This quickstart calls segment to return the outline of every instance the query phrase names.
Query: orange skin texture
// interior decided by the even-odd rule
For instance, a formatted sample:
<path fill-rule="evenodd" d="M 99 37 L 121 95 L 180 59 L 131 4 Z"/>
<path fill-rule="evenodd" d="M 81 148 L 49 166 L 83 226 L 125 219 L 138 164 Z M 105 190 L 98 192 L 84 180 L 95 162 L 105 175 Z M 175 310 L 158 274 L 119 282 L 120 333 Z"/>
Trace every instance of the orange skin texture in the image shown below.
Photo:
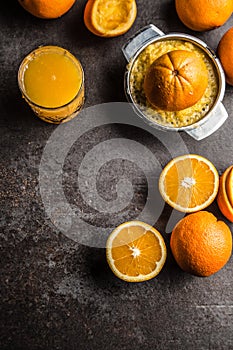
<path fill-rule="evenodd" d="M 217 196 L 217 201 L 219 208 L 222 213 L 229 221 L 233 222 L 233 206 L 232 208 L 231 203 L 229 200 L 226 190 L 226 182 L 227 178 L 231 171 L 233 167 L 233 166 L 231 166 L 227 168 L 221 176 L 220 178 L 218 195 Z"/>
<path fill-rule="evenodd" d="M 212 275 L 221 269 L 229 261 L 232 251 L 232 236 L 229 227 L 222 221 L 217 221 L 217 218 L 213 214 L 206 211 L 200 211 L 189 215 L 179 221 L 173 230 L 171 235 L 170 244 L 173 255 L 177 263 L 181 269 L 193 275 L 205 277 Z"/>
<path fill-rule="evenodd" d="M 175 3 L 176 9 L 178 16 L 185 26 L 195 31 L 204 31 L 211 30 L 223 25 L 230 17 L 232 13 L 233 9 L 233 0 L 176 0 Z"/>
<path fill-rule="evenodd" d="M 233 85 L 233 63 L 232 65 L 233 59 L 233 27 L 231 27 L 222 37 L 218 45 L 217 52 L 224 70 L 226 77 L 226 82 L 231 85 Z"/>
<path fill-rule="evenodd" d="M 72 7 L 76 0 L 18 0 L 19 4 L 27 11 L 33 15 L 39 18 L 48 19 L 52 19 L 57 18 L 61 16 L 67 12 Z"/>
<path fill-rule="evenodd" d="M 154 61 L 147 71 L 144 82 L 144 91 L 149 102 L 153 105 L 167 111 L 179 111 L 194 105 L 201 98 L 205 91 L 208 83 L 208 74 L 206 66 L 203 60 L 202 60 L 193 52 L 182 50 L 174 50 L 163 55 Z"/>

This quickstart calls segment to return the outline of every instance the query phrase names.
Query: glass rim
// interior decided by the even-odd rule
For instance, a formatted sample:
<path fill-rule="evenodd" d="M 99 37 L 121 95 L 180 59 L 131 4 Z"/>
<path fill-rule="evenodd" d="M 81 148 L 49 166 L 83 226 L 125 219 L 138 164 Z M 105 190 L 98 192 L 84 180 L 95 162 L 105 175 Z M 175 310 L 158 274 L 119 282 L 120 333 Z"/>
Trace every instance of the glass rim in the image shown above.
<path fill-rule="evenodd" d="M 45 110 L 51 110 L 49 111 L 58 110 L 64 108 L 68 106 L 77 99 L 82 92 L 84 84 L 84 71 L 81 63 L 79 59 L 73 55 L 70 51 L 60 46 L 54 45 L 41 45 L 34 49 L 27 54 L 21 62 L 18 69 L 18 85 L 21 92 L 24 98 L 32 105 L 38 108 Z M 36 55 L 38 52 L 43 50 L 44 49 L 50 51 L 61 51 L 65 52 L 68 57 L 80 68 L 81 72 L 81 84 L 79 89 L 77 93 L 70 101 L 65 104 L 55 107 L 49 107 L 43 106 L 32 101 L 30 97 L 28 95 L 24 86 L 24 75 L 25 71 L 24 67 L 26 64 L 26 62 L 29 62 L 33 60 L 33 57 L 31 60 L 30 57 L 32 55 Z"/>

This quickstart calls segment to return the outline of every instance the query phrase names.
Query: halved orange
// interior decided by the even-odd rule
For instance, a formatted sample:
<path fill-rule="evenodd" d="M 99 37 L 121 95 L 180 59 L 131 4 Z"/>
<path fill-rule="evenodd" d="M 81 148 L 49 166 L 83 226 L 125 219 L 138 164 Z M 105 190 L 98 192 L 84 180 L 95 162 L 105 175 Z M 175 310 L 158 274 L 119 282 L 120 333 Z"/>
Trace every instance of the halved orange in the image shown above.
<path fill-rule="evenodd" d="M 159 180 L 159 190 L 165 202 L 177 210 L 183 212 L 189 213 L 198 211 L 203 209 L 210 205 L 217 195 L 219 184 L 219 175 L 214 165 L 207 159 L 199 155 L 193 154 L 187 154 L 175 158 L 166 165 L 161 174 Z"/>
<path fill-rule="evenodd" d="M 130 282 L 141 282 L 155 277 L 161 270 L 166 260 L 167 254 L 166 246 L 162 235 L 153 227 L 141 221 L 129 221 L 131 222 L 126 222 L 118 226 L 109 236 L 106 245 L 106 255 L 109 266 L 115 275 L 121 279 Z"/>
<path fill-rule="evenodd" d="M 220 210 L 225 217 L 230 221 L 233 222 L 233 206 L 232 206 L 227 194 L 226 187 L 226 182 L 230 174 L 233 167 L 233 166 L 229 166 L 220 177 L 220 182 L 218 194 L 217 198 L 217 202 Z"/>
<path fill-rule="evenodd" d="M 113 37 L 118 36 L 123 34 L 129 30 L 133 24 L 136 18 L 137 12 L 137 6 L 135 0 L 88 0 L 84 12 L 84 22 L 87 28 L 94 34 L 98 36 L 107 37 Z"/>

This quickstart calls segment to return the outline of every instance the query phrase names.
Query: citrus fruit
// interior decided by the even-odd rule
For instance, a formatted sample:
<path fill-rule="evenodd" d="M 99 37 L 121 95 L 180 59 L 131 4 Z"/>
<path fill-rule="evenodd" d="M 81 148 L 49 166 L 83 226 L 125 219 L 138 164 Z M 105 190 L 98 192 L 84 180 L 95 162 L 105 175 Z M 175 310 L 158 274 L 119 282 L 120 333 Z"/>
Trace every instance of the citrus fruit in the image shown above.
<path fill-rule="evenodd" d="M 231 170 L 230 170 L 226 179 L 226 190 L 227 196 L 232 207 L 233 209 L 233 166 L 231 166 Z"/>
<path fill-rule="evenodd" d="M 135 0 L 88 0 L 84 12 L 84 22 L 87 28 L 94 34 L 98 36 L 107 37 L 113 37 L 118 36 L 123 34 L 129 30 L 133 24 L 136 18 L 137 12 L 137 6 Z"/>
<path fill-rule="evenodd" d="M 130 282 L 139 282 L 151 279 L 157 275 L 161 270 L 166 260 L 167 253 L 166 252 L 166 246 L 162 235 L 154 228 L 144 222 L 136 221 L 129 221 L 131 222 L 126 222 L 118 226 L 109 236 L 106 246 L 106 255 L 109 266 L 115 275 L 121 279 Z"/>
<path fill-rule="evenodd" d="M 199 155 L 193 154 L 186 154 L 172 159 L 165 167 L 162 171 L 159 180 L 159 190 L 164 200 L 171 206 L 177 210 L 189 213 L 201 210 L 205 208 L 213 202 L 217 194 L 219 185 L 219 175 L 214 165 L 207 159 Z"/>
<path fill-rule="evenodd" d="M 220 177 L 220 181 L 218 194 L 217 197 L 217 201 L 219 208 L 222 213 L 229 221 L 233 222 L 233 207 L 231 203 L 232 203 L 232 183 L 233 185 L 232 178 L 232 172 L 233 166 L 229 166 Z M 226 190 L 226 183 L 227 185 L 228 193 Z"/>
<path fill-rule="evenodd" d="M 35 16 L 40 18 L 49 19 L 57 18 L 63 15 L 64 14 L 72 7 L 76 0 L 18 0 L 18 1 L 23 8 L 30 13 Z"/>
<path fill-rule="evenodd" d="M 163 55 L 154 61 L 147 71 L 144 82 L 144 89 L 146 97 L 151 104 L 164 110 L 171 111 L 178 111 L 190 107 L 200 100 L 206 89 L 208 82 L 208 72 L 204 61 L 193 52 L 182 50 L 174 50 Z"/>
<path fill-rule="evenodd" d="M 222 221 L 217 221 L 217 218 L 213 214 L 206 211 L 202 211 L 188 215 L 177 223 L 172 232 L 170 242 L 171 251 L 176 261 L 180 268 L 189 273 L 199 276 L 209 276 L 220 270 L 227 262 L 231 256 L 232 248 L 232 236 L 229 227 Z"/>
<path fill-rule="evenodd" d="M 176 9 L 178 16 L 185 26 L 195 31 L 204 31 L 211 30 L 220 26 L 224 24 L 228 20 L 232 13 L 233 9 L 233 4 L 232 0 L 188 0 L 176 0 L 175 3 Z"/>
<path fill-rule="evenodd" d="M 233 64 L 232 66 L 233 58 L 233 27 L 232 27 L 224 34 L 219 42 L 217 50 L 218 55 L 226 76 L 226 80 L 228 84 L 233 85 Z"/>

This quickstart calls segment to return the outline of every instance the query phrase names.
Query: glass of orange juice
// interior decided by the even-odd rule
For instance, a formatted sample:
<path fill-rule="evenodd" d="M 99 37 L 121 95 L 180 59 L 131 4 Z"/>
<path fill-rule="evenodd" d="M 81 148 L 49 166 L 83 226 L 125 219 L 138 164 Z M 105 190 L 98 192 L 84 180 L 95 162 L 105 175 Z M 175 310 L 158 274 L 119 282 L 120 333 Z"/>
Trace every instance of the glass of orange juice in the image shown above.
<path fill-rule="evenodd" d="M 75 117 L 81 109 L 84 103 L 84 73 L 80 61 L 65 49 L 57 46 L 41 46 L 28 54 L 24 59 L 21 64 L 18 71 L 18 84 L 23 97 L 38 117 L 47 122 L 58 124 L 62 122 L 68 121 Z"/>

